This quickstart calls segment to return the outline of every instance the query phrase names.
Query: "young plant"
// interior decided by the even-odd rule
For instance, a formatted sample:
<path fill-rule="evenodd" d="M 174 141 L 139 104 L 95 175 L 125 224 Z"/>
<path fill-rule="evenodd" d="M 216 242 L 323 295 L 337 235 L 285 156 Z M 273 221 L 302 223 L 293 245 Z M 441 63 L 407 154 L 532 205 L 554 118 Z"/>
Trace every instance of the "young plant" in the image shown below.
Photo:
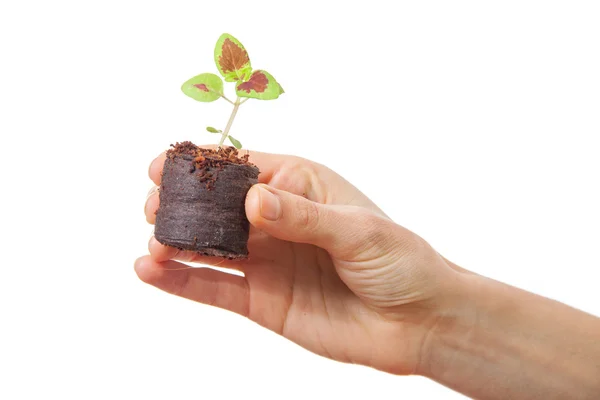
<path fill-rule="evenodd" d="M 233 105 L 233 109 L 227 124 L 223 130 L 212 127 L 206 127 L 207 131 L 221 135 L 219 146 L 220 148 L 227 138 L 238 150 L 242 147 L 241 143 L 229 134 L 233 122 L 240 106 L 249 99 L 268 100 L 275 100 L 285 91 L 270 73 L 264 70 L 252 70 L 250 59 L 246 50 L 242 44 L 230 34 L 223 33 L 217 41 L 214 52 L 214 59 L 219 72 L 226 82 L 233 82 L 235 86 L 236 100 L 232 101 L 224 95 L 224 80 L 214 73 L 203 73 L 188 80 L 182 86 L 183 93 L 195 100 L 202 102 L 212 102 L 221 98 Z"/>

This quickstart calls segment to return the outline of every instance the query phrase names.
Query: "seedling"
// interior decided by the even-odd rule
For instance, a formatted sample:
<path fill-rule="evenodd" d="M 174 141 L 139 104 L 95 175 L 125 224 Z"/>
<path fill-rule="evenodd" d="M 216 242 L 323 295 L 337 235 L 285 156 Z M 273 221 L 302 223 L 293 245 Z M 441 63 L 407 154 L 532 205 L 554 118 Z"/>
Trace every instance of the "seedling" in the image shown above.
<path fill-rule="evenodd" d="M 242 147 L 241 143 L 230 135 L 231 127 L 240 106 L 249 99 L 270 100 L 278 98 L 283 92 L 281 85 L 265 70 L 252 70 L 248 53 L 239 41 L 229 34 L 223 34 L 216 43 L 214 58 L 219 72 L 225 80 L 213 73 L 204 73 L 191 78 L 182 85 L 183 93 L 199 102 L 212 102 L 221 98 L 233 105 L 232 113 L 223 130 L 208 126 L 207 131 L 221 135 L 217 150 L 201 148 L 190 142 L 178 143 L 166 152 L 166 158 L 163 169 L 159 194 L 160 204 L 156 215 L 155 238 L 162 244 L 199 253 L 205 255 L 236 259 L 246 258 L 248 254 L 249 222 L 245 214 L 245 198 L 250 187 L 258 182 L 259 168 L 249 161 L 249 154 L 239 157 L 237 149 Z M 236 101 L 231 101 L 224 93 L 224 81 L 235 84 Z M 227 138 L 235 148 L 222 145 Z"/>
<path fill-rule="evenodd" d="M 181 88 L 184 94 L 195 100 L 202 102 L 212 102 L 222 98 L 234 106 L 226 126 L 223 130 L 208 126 L 207 131 L 221 135 L 218 146 L 221 147 L 227 138 L 239 150 L 243 145 L 230 135 L 230 129 L 240 106 L 250 99 L 267 100 L 277 99 L 285 91 L 270 73 L 264 70 L 253 70 L 248 53 L 242 44 L 230 34 L 225 33 L 221 35 L 216 44 L 214 52 L 214 59 L 219 72 L 226 82 L 231 82 L 235 84 L 236 101 L 231 101 L 224 93 L 224 83 L 222 78 L 212 73 L 204 73 L 196 76 L 186 81 Z"/>

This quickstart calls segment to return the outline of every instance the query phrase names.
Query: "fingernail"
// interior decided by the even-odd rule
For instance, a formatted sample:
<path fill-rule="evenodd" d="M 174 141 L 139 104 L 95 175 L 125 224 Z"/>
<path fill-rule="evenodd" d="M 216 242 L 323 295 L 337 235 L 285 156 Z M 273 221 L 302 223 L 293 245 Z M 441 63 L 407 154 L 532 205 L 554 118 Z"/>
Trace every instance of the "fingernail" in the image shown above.
<path fill-rule="evenodd" d="M 262 218 L 272 221 L 276 221 L 280 217 L 281 213 L 281 206 L 278 197 L 269 191 L 259 186 L 260 204 L 260 214 Z"/>
<path fill-rule="evenodd" d="M 149 190 L 147 195 L 146 200 L 150 198 L 152 195 L 158 191 L 158 186 L 155 186 L 153 187 Z"/>

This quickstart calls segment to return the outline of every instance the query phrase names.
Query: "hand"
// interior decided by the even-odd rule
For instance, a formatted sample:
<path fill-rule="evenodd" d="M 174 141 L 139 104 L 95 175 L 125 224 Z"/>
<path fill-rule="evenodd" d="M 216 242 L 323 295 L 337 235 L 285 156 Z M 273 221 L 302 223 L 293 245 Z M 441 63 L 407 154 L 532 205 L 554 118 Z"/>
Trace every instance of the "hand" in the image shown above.
<path fill-rule="evenodd" d="M 461 269 L 446 261 L 421 238 L 391 221 L 374 203 L 344 179 L 324 166 L 297 157 L 250 152 L 250 160 L 260 168 L 259 184 L 250 189 L 246 202 L 246 212 L 251 225 L 249 244 L 250 259 L 242 261 L 222 260 L 164 246 L 152 238 L 149 244 L 150 255 L 136 260 L 136 271 L 141 280 L 170 293 L 239 313 L 316 353 L 340 361 L 366 365 L 395 374 L 418 374 L 422 350 L 430 330 L 452 301 L 453 285 Z M 206 268 L 187 268 L 178 261 L 203 263 L 243 271 L 244 277 Z M 155 192 L 148 199 L 145 208 L 147 220 L 154 223 L 159 197 Z M 160 174 L 165 158 L 164 154 L 152 162 L 149 173 L 155 184 L 160 185 Z"/>

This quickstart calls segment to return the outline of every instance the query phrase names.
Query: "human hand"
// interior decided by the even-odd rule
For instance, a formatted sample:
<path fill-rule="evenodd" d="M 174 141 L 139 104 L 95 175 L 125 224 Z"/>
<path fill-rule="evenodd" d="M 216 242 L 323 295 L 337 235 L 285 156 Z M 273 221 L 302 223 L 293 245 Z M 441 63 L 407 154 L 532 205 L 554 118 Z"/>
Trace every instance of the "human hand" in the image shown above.
<path fill-rule="evenodd" d="M 250 152 L 250 160 L 260 168 L 259 184 L 250 189 L 246 202 L 246 212 L 251 225 L 249 245 L 250 258 L 242 261 L 222 260 L 164 246 L 152 238 L 149 244 L 149 255 L 136 260 L 136 271 L 141 280 L 173 294 L 238 313 L 318 354 L 340 361 L 365 365 L 396 374 L 418 374 L 422 350 L 429 331 L 452 302 L 454 282 L 457 278 L 459 268 L 446 261 L 421 238 L 391 221 L 373 202 L 344 179 L 324 166 L 297 157 Z M 188 268 L 179 262 L 195 262 L 243 271 L 244 277 L 206 268 Z M 152 162 L 149 173 L 155 184 L 160 185 L 160 175 L 165 158 L 164 153 Z M 159 197 L 155 192 L 147 200 L 145 211 L 148 222 L 154 223 Z"/>

